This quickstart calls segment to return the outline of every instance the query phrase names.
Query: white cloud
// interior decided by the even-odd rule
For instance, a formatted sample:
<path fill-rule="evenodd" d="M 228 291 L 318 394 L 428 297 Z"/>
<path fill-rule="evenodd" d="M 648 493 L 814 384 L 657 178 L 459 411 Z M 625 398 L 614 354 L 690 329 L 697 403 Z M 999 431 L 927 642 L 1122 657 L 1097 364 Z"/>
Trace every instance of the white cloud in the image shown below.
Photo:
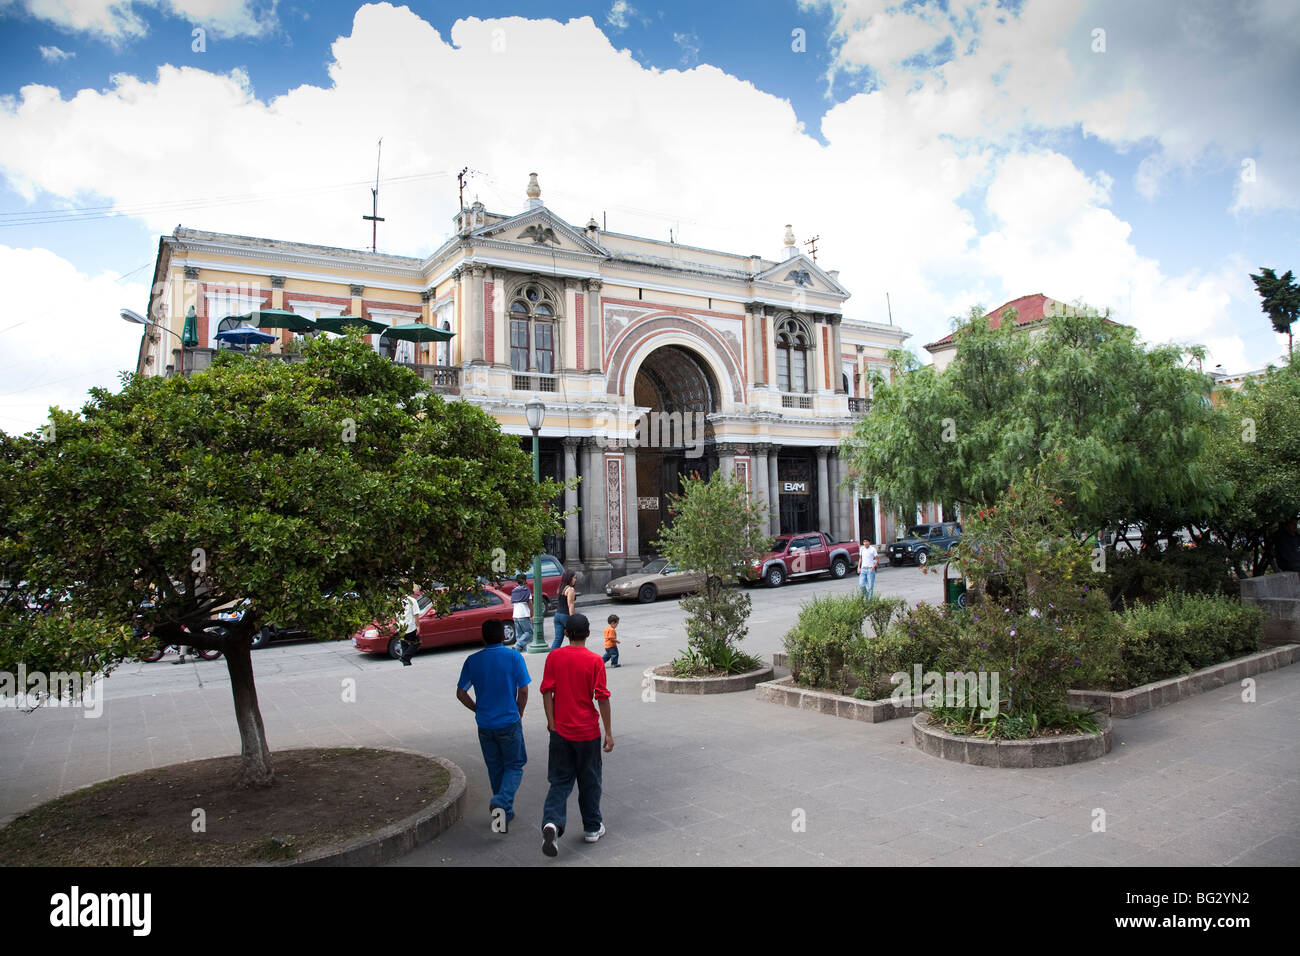
<path fill-rule="evenodd" d="M 1128 306 L 1149 339 L 1219 334 L 1228 305 L 1238 310 L 1250 295 L 1228 265 L 1172 277 L 1134 247 L 1128 226 L 1109 206 L 1112 183 L 1102 171 L 1083 173 L 1064 155 L 1024 147 L 1003 132 L 1048 108 L 1053 89 L 1074 81 L 1046 42 L 1039 48 L 1047 84 L 1042 103 L 975 83 L 888 85 L 833 106 L 821 121 L 822 142 L 804 134 L 789 103 L 706 64 L 687 70 L 646 69 L 584 17 L 570 22 L 460 19 L 446 38 L 408 9 L 379 4 L 358 9 L 350 34 L 334 41 L 327 88 L 305 85 L 266 102 L 254 96 L 246 76 L 164 66 L 150 80 L 118 75 L 110 88 L 63 96 L 53 87 L 32 85 L 0 105 L 0 167 L 13 189 L 91 204 L 109 199 L 159 233 L 185 226 L 367 249 L 375 140 L 384 138 L 380 250 L 425 255 L 448 237 L 457 200 L 455 171 L 473 168 L 467 192 L 498 212 L 522 211 L 528 171 L 539 171 L 544 202 L 560 216 L 580 224 L 607 211 L 610 230 L 667 239 L 670 227 L 681 243 L 776 256 L 788 221 L 801 242 L 820 233 L 819 258 L 853 293 L 848 315 L 886 322 L 885 292 L 891 295 L 895 320 L 924 344 L 948 332 L 948 317 L 1034 291 L 1102 306 Z M 981 235 L 977 213 L 983 204 L 996 223 Z M 1038 19 L 1026 18 L 1030 29 L 1053 35 Z M 475 77 L 474 97 L 464 96 L 465 77 Z"/>
<path fill-rule="evenodd" d="M 681 62 L 683 66 L 693 66 L 699 61 L 700 41 L 698 35 L 692 31 L 688 33 L 673 32 L 674 41 L 682 51 Z"/>
<path fill-rule="evenodd" d="M 258 36 L 275 28 L 274 2 L 260 12 L 252 0 L 0 0 L 0 15 L 18 7 L 33 17 L 70 31 L 89 33 L 115 43 L 147 35 L 147 25 L 138 11 L 148 8 L 158 9 L 166 15 L 187 20 L 192 24 L 205 27 L 218 36 Z"/>
<path fill-rule="evenodd" d="M 76 53 L 63 50 L 56 46 L 39 45 L 38 49 L 42 58 L 47 63 L 56 64 L 75 57 Z"/>
<path fill-rule="evenodd" d="M 109 273 L 88 277 L 68 261 L 45 249 L 18 249 L 0 245 L 0 284 L 9 291 L 5 319 L 0 319 L 0 368 L 0 429 L 13 434 L 37 429 L 48 421 L 48 408 L 53 405 L 79 411 L 91 386 L 119 388 L 119 371 L 134 371 L 143 327 L 122 322 L 118 311 L 124 306 L 143 312 L 148 300 L 148 284 L 119 282 Z"/>
<path fill-rule="evenodd" d="M 629 26 L 631 18 L 637 15 L 636 9 L 626 0 L 615 0 L 605 17 L 606 23 L 615 29 L 620 31 L 625 29 Z"/>
<path fill-rule="evenodd" d="M 953 0 L 947 12 L 926 3 L 905 7 L 885 0 L 800 0 L 805 6 L 829 9 L 833 14 L 837 47 L 829 76 L 869 68 L 902 95 L 919 84 L 922 90 L 961 91 L 968 107 L 946 131 L 951 135 L 1011 143 L 1027 129 L 1081 129 L 1119 148 L 1155 149 L 1154 158 L 1139 168 L 1136 186 L 1144 197 L 1155 197 L 1165 174 L 1187 169 L 1236 170 L 1245 158 L 1256 160 L 1257 176 L 1238 178 L 1233 192 L 1222 201 L 1236 213 L 1300 207 L 1300 125 L 1290 121 L 1300 77 L 1295 38 L 1300 35 L 1300 5 L 1284 0 L 1228 4 L 1196 0 L 1175 5 L 1111 0 L 1065 3 L 1026 0 L 1017 17 L 989 0 Z M 954 39 L 954 60 L 922 74 L 904 65 L 909 57 L 931 49 L 944 35 Z M 1105 52 L 1095 52 L 1094 30 L 1105 30 Z"/>

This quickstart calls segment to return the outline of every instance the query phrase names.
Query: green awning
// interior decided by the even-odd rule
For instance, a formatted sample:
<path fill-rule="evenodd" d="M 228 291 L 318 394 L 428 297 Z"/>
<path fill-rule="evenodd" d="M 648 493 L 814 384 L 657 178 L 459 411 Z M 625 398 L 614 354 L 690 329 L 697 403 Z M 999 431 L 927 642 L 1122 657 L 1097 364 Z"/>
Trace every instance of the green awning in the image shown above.
<path fill-rule="evenodd" d="M 418 322 L 390 326 L 382 335 L 391 339 L 414 342 L 447 342 L 455 335 L 451 332 Z"/>
<path fill-rule="evenodd" d="M 313 330 L 316 326 L 311 319 L 286 310 L 268 308 L 236 316 L 226 317 L 247 326 L 260 329 L 287 329 L 294 332 L 304 332 Z"/>
<path fill-rule="evenodd" d="M 347 328 L 358 328 L 368 333 L 380 333 L 385 331 L 390 327 L 383 323 L 353 315 L 342 315 L 331 317 L 325 317 L 315 320 L 316 327 L 329 332 L 340 334 Z"/>
<path fill-rule="evenodd" d="M 198 343 L 197 326 L 197 319 L 195 307 L 191 305 L 185 319 L 181 336 L 182 347 L 191 348 L 197 347 Z"/>

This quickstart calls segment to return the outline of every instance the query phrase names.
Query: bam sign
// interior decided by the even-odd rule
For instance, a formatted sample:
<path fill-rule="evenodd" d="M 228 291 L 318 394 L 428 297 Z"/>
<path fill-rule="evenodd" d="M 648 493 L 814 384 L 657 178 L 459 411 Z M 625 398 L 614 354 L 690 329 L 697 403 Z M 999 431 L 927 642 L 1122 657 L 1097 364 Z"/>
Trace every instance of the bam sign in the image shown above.
<path fill-rule="evenodd" d="M 809 493 L 808 481 L 787 481 L 782 483 L 782 493 L 789 494 L 801 494 L 805 495 Z"/>

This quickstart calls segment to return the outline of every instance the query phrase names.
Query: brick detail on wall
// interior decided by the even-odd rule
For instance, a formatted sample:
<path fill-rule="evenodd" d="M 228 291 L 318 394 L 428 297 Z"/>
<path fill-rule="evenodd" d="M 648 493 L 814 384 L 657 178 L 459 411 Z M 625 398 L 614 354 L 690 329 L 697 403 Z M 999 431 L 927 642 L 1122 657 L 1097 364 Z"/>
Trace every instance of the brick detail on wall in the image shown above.
<path fill-rule="evenodd" d="M 831 367 L 829 347 L 829 331 L 827 327 L 822 325 L 822 346 L 824 361 L 823 360 L 825 388 L 829 390 L 831 387 Z"/>
<path fill-rule="evenodd" d="M 576 348 L 576 367 L 580 370 L 585 368 L 585 294 L 580 290 L 575 293 L 575 326 L 576 332 L 575 336 Z"/>

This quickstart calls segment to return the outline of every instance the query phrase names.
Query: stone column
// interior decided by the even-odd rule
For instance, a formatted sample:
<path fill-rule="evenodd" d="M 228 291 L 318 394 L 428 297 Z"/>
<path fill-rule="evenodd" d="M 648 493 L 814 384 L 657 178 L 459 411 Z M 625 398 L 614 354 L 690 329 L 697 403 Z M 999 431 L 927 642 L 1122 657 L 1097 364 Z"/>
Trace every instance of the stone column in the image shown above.
<path fill-rule="evenodd" d="M 585 438 L 581 440 L 583 460 L 583 480 L 579 490 L 582 512 L 581 556 L 589 580 L 595 585 L 603 572 L 603 579 L 598 582 L 601 587 L 609 578 L 610 569 L 608 545 L 603 441 L 593 438 Z"/>
<path fill-rule="evenodd" d="M 769 470 L 768 459 L 771 446 L 767 444 L 755 444 L 750 446 L 751 450 L 751 466 L 753 478 L 753 499 L 766 510 L 770 508 L 769 503 Z"/>
<path fill-rule="evenodd" d="M 841 326 L 841 316 L 837 315 L 830 315 L 833 380 L 832 378 L 833 391 L 837 394 L 847 394 L 842 383 L 843 369 Z M 850 390 L 852 386 L 851 379 L 849 385 Z"/>
<path fill-rule="evenodd" d="M 764 346 L 764 319 L 762 307 L 758 302 L 746 303 L 746 320 L 750 344 L 749 353 L 751 357 L 750 382 L 755 385 L 765 385 L 767 381 L 766 370 L 766 350 Z"/>
<path fill-rule="evenodd" d="M 828 451 L 827 461 L 828 473 L 829 521 L 826 529 L 835 541 L 840 541 L 842 528 L 839 485 L 840 461 L 834 449 Z"/>
<path fill-rule="evenodd" d="M 719 469 L 728 480 L 734 480 L 735 464 L 735 457 L 737 453 L 737 445 L 730 443 L 717 443 L 715 447 L 719 462 Z"/>
<path fill-rule="evenodd" d="M 568 486 L 565 491 L 565 563 L 577 561 L 580 554 L 578 503 L 578 490 Z M 563 440 L 563 476 L 566 481 L 571 481 L 578 477 L 576 456 L 581 439 L 566 436 Z"/>
<path fill-rule="evenodd" d="M 463 280 L 466 271 L 461 267 L 457 267 L 452 271 L 454 302 L 454 332 L 458 333 L 449 341 L 449 365 L 460 367 L 470 359 L 469 347 L 471 334 L 469 330 L 469 308 L 466 300 L 467 294 L 466 286 Z"/>
<path fill-rule="evenodd" d="M 484 284 L 486 269 L 484 265 L 476 263 L 470 266 L 472 276 L 470 301 L 470 315 L 467 324 L 470 331 L 471 352 L 469 358 L 475 364 L 491 363 L 491 357 L 486 354 L 484 311 Z"/>
<path fill-rule="evenodd" d="M 779 497 L 780 489 L 778 477 L 778 446 L 774 445 L 770 447 L 768 459 L 768 500 L 770 527 L 770 533 L 775 535 L 780 533 L 780 506 Z"/>
<path fill-rule="evenodd" d="M 639 505 L 637 488 L 636 449 L 628 449 L 624 455 L 626 501 L 625 505 L 628 573 L 633 573 L 641 568 L 639 553 Z"/>
<path fill-rule="evenodd" d="M 601 279 L 587 279 L 586 284 L 585 318 L 586 324 L 584 343 L 584 364 L 587 371 L 600 371 L 602 367 L 601 325 L 602 321 L 600 301 Z"/>
<path fill-rule="evenodd" d="M 816 449 L 817 465 L 818 517 L 818 530 L 829 530 L 830 520 L 830 498 L 828 468 L 828 455 L 829 449 L 825 446 L 818 446 Z"/>

